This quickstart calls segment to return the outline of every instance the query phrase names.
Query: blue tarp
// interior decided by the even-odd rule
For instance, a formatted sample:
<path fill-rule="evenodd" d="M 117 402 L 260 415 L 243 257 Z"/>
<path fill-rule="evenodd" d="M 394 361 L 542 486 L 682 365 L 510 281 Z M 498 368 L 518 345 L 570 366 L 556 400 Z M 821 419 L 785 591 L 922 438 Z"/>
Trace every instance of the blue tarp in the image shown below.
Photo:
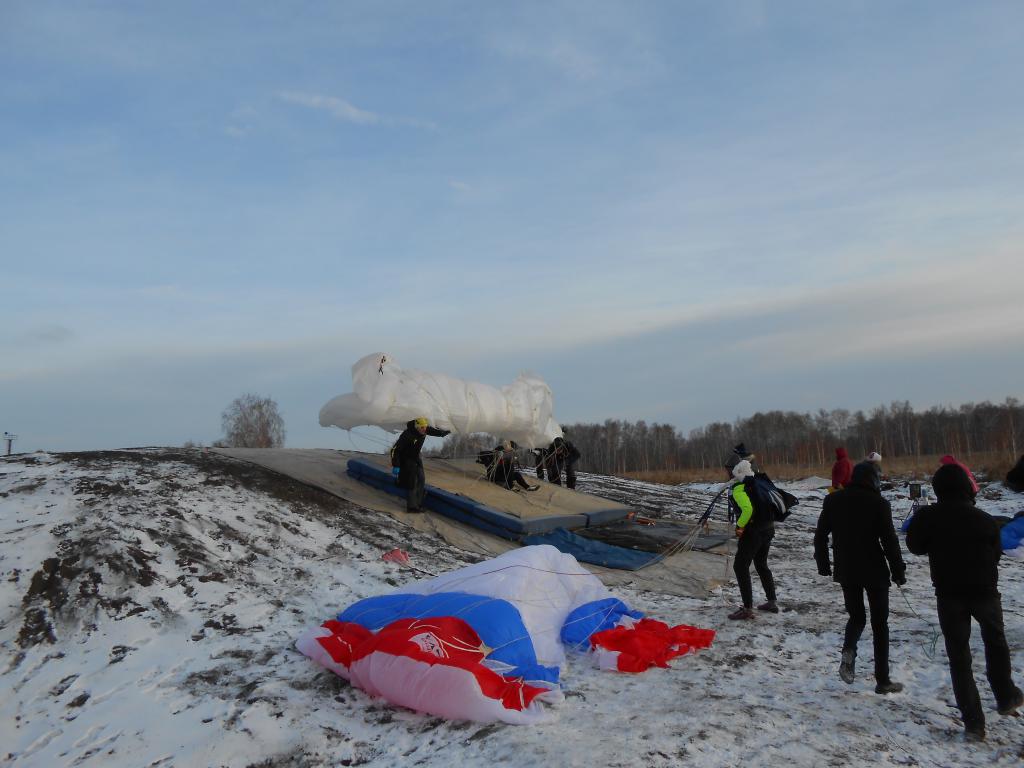
<path fill-rule="evenodd" d="M 1024 539 L 1024 516 L 1013 519 L 1001 528 L 1001 539 L 1002 549 L 1006 551 L 1015 549 L 1021 545 L 1022 539 Z"/>
<path fill-rule="evenodd" d="M 585 538 L 562 528 L 558 528 L 548 533 L 528 536 L 522 541 L 526 545 L 548 544 L 565 553 L 573 555 L 578 561 L 624 570 L 637 570 L 657 559 L 659 555 L 649 552 L 632 550 Z"/>

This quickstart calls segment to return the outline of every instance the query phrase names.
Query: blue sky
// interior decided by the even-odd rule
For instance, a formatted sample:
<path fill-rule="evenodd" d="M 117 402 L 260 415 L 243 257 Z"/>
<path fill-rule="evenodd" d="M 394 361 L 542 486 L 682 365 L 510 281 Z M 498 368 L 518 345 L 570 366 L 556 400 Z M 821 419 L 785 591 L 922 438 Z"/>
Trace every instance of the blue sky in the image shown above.
<path fill-rule="evenodd" d="M 246 391 L 275 397 L 294 447 L 350 447 L 345 434 L 316 424 L 320 405 L 351 388 L 349 366 L 364 354 L 389 351 L 400 364 L 500 386 L 528 369 L 550 382 L 561 422 L 644 418 L 688 429 L 769 409 L 863 408 L 908 399 L 917 407 L 1024 396 L 1024 305 L 1020 277 L 1024 240 L 1024 4 L 1017 2 L 555 2 L 51 3 L 0 3 L 0 256 L 4 305 L 0 334 L 0 429 L 19 434 L 18 449 L 68 450 L 213 441 L 226 404 Z"/>

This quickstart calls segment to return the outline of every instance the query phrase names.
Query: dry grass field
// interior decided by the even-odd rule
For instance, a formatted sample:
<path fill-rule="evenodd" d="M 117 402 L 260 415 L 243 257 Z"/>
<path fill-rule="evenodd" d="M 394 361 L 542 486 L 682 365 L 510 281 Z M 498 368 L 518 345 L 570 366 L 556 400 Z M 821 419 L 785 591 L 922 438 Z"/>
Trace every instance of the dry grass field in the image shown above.
<path fill-rule="evenodd" d="M 628 478 L 649 482 L 673 485 L 698 482 L 719 482 L 726 479 L 725 470 L 717 467 L 704 469 L 663 470 L 644 472 L 628 472 L 622 475 Z M 927 480 L 939 465 L 940 455 L 923 455 L 883 459 L 882 466 L 883 476 L 898 476 L 902 478 Z M 1002 451 L 996 452 L 977 452 L 958 458 L 970 467 L 976 476 L 1000 481 L 1018 458 Z M 772 464 L 758 466 L 773 478 L 781 480 L 792 480 L 815 476 L 830 478 L 832 463 L 822 465 L 802 465 Z M 859 457 L 851 457 L 855 464 Z"/>

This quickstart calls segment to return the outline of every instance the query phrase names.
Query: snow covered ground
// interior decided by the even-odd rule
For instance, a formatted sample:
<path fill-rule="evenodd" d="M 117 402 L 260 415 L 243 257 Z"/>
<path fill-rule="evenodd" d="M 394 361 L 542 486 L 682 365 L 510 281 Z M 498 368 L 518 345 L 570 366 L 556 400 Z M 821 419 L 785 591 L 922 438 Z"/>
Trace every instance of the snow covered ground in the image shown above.
<path fill-rule="evenodd" d="M 739 599 L 734 584 L 705 599 L 673 597 L 646 583 L 644 590 L 616 588 L 616 595 L 655 618 L 717 629 L 714 647 L 638 676 L 596 671 L 579 659 L 563 675 L 566 699 L 551 724 L 527 727 L 443 721 L 375 701 L 300 655 L 292 645 L 299 633 L 357 599 L 475 561 L 437 538 L 252 465 L 199 451 L 143 449 L 85 454 L 31 454 L 0 460 L 0 642 L 0 763 L 15 766 L 334 766 L 341 765 L 674 766 L 839 765 L 1008 766 L 1024 762 L 1024 717 L 998 717 L 985 682 L 977 635 L 976 673 L 988 713 L 988 742 L 964 745 L 937 626 L 926 561 L 908 555 L 908 586 L 892 592 L 892 676 L 906 685 L 904 692 L 886 698 L 872 693 L 870 629 L 861 640 L 858 681 L 847 687 L 836 676 L 844 617 L 839 587 L 815 573 L 811 535 L 824 493 L 808 484 L 788 486 L 803 502 L 777 534 L 772 561 L 783 612 L 738 624 L 725 619 Z M 579 487 L 677 518 L 701 513 L 716 489 L 706 484 L 674 488 L 584 474 Z M 1024 562 L 1005 558 L 1000 569 L 1003 605 L 1018 684 L 1024 683 Z M 1024 497 L 984 483 L 979 505 L 995 514 L 1011 515 L 1024 507 Z M 380 554 L 398 546 L 410 552 L 415 570 L 380 560 Z M 906 482 L 887 488 L 898 520 L 907 511 Z"/>

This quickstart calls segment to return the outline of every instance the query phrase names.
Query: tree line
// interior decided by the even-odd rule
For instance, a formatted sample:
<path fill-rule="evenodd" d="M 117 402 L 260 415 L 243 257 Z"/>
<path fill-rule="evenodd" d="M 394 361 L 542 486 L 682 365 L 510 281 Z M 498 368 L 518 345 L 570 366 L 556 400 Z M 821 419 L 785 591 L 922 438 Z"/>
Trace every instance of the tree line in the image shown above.
<path fill-rule="evenodd" d="M 1015 458 L 1024 446 L 1024 406 L 1013 397 L 1000 404 L 985 402 L 951 406 L 938 406 L 916 412 L 908 401 L 897 401 L 865 412 L 842 409 L 820 409 L 814 414 L 789 411 L 759 412 L 731 423 L 716 422 L 690 431 L 686 436 L 669 424 L 607 420 L 602 424 L 577 423 L 564 426 L 567 436 L 583 454 L 578 469 L 603 474 L 720 467 L 736 443 L 743 442 L 764 465 L 810 466 L 827 464 L 834 460 L 834 448 L 843 445 L 854 459 L 876 450 L 887 458 L 951 453 L 968 461 L 975 452 L 1004 452 L 1008 458 Z"/>

